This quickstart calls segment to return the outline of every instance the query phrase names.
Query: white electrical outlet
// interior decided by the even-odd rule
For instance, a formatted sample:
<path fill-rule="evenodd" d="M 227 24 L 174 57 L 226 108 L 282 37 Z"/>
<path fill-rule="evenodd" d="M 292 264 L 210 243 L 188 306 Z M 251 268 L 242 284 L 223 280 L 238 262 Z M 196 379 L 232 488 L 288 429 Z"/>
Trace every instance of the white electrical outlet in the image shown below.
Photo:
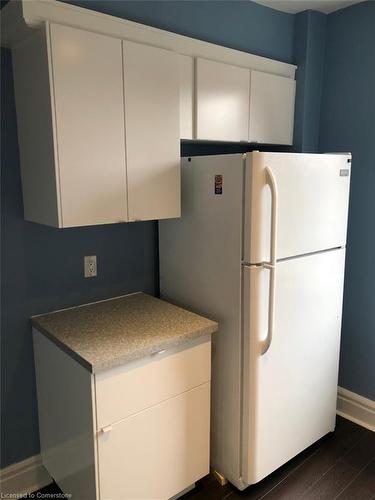
<path fill-rule="evenodd" d="M 87 278 L 93 277 L 97 276 L 97 259 L 96 255 L 92 255 L 94 256 L 85 256 L 84 259 L 84 277 Z"/>

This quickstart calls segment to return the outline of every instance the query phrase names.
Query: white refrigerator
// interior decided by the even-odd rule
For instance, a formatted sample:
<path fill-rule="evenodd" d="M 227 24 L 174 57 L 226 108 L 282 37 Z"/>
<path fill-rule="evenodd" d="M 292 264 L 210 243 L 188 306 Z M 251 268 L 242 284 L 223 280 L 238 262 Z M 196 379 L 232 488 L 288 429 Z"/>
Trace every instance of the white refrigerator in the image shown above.
<path fill-rule="evenodd" d="M 240 489 L 259 481 L 317 440 L 335 428 L 338 368 L 351 159 L 350 154 L 304 154 L 254 152 L 245 154 L 196 157 L 182 159 L 182 218 L 159 222 L 160 288 L 162 297 L 219 321 L 219 331 L 213 337 L 211 464 L 214 469 Z"/>

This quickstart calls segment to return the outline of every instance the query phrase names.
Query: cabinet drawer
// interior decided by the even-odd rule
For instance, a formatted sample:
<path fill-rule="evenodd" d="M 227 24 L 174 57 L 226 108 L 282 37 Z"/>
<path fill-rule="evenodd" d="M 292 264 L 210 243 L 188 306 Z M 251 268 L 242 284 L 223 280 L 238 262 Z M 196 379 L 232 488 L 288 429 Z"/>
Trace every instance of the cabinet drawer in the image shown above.
<path fill-rule="evenodd" d="M 209 472 L 209 432 L 210 410 L 210 384 L 207 383 L 132 416 L 113 426 L 109 432 L 98 434 L 98 447 L 100 498 L 105 500 L 114 499 L 167 499 L 180 492 Z"/>
<path fill-rule="evenodd" d="M 136 362 L 104 371 L 95 375 L 97 414 L 97 424 L 98 428 L 114 423 L 128 416 L 211 380 L 211 341 L 205 341 L 186 349 L 176 352 L 176 350 L 154 355 Z"/>

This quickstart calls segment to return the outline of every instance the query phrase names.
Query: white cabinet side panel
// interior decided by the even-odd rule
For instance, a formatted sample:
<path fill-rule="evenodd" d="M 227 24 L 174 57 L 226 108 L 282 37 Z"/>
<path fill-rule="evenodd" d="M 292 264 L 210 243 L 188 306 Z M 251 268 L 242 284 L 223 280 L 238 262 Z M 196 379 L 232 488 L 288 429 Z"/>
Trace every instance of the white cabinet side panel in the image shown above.
<path fill-rule="evenodd" d="M 25 219 L 31 221 L 59 227 L 60 223 L 59 213 L 60 209 L 58 178 L 56 171 L 55 150 L 53 134 L 54 127 L 52 101 L 53 97 L 50 83 L 49 49 L 45 30 L 40 30 L 13 48 L 12 53 L 17 119 L 17 124 L 19 143 L 24 212 Z"/>
<path fill-rule="evenodd" d="M 250 102 L 249 141 L 270 144 L 278 144 L 293 145 L 294 106 L 296 81 L 292 79 L 251 70 Z"/>
<path fill-rule="evenodd" d="M 157 499 L 164 500 L 177 494 L 205 475 L 209 472 L 209 431 L 210 409 L 210 384 L 206 383 L 191 390 L 127 418 L 112 427 L 110 431 L 98 434 L 98 444 L 100 471 L 100 492 L 102 500 Z"/>
<path fill-rule="evenodd" d="M 160 287 L 161 296 L 214 319 L 219 322 L 219 331 L 212 336 L 212 432 L 211 465 L 233 481 L 239 477 L 240 401 L 240 346 L 242 218 L 243 155 L 222 155 L 218 156 L 192 157 L 190 162 L 186 157 L 182 163 L 182 219 L 159 222 Z M 216 175 L 222 175 L 222 194 L 215 194 L 215 179 Z"/>
<path fill-rule="evenodd" d="M 124 61 L 125 111 L 127 148 L 127 166 L 129 221 L 180 217 L 180 68 L 178 54 L 158 48 L 125 41 L 123 45 Z"/>
<path fill-rule="evenodd" d="M 179 56 L 180 66 L 180 139 L 193 139 L 193 123 L 194 101 L 194 58 L 190 56 L 182 55 Z"/>
<path fill-rule="evenodd" d="M 33 329 L 34 352 L 36 375 L 40 439 L 42 460 L 44 465 L 63 492 L 72 494 L 74 498 L 85 500 L 93 500 L 97 498 L 95 469 L 94 430 L 91 384 L 91 374 L 38 331 Z"/>
<path fill-rule="evenodd" d="M 125 149 L 122 55 L 121 40 L 60 25 L 50 24 L 56 116 L 56 120 L 63 223 L 63 227 L 111 223 L 127 220 Z"/>
<path fill-rule="evenodd" d="M 248 69 L 217 62 L 198 58 L 196 62 L 196 131 L 197 139 L 224 141 L 248 141 L 249 114 L 249 91 L 250 73 Z"/>
<path fill-rule="evenodd" d="M 276 296 L 275 323 L 272 341 L 268 351 L 261 356 L 261 342 L 267 334 L 268 290 L 269 271 L 260 267 L 245 268 L 244 288 L 246 301 L 244 305 L 245 316 L 244 339 L 245 344 L 244 395 L 244 441 L 245 445 L 243 478 L 250 484 L 257 482 L 335 428 L 337 388 L 345 256 L 345 250 L 341 249 L 284 261 L 276 265 Z"/>

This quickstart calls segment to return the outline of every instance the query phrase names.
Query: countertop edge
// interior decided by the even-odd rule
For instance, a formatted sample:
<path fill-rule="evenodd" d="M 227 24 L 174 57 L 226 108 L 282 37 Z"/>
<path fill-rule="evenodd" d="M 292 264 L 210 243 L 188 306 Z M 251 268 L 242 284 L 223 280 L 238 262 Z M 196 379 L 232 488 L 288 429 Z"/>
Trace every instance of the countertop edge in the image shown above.
<path fill-rule="evenodd" d="M 33 330 L 34 329 L 47 338 L 64 352 L 76 361 L 82 366 L 90 372 L 93 373 L 93 368 L 91 363 L 81 356 L 75 351 L 68 346 L 57 338 L 35 321 L 32 317 L 31 322 Z"/>
<path fill-rule="evenodd" d="M 152 349 L 145 348 L 134 351 L 133 355 L 115 358 L 108 363 L 99 363 L 92 367 L 92 373 L 94 374 L 130 363 L 152 355 L 162 350 L 166 350 L 186 344 L 194 340 L 214 333 L 218 331 L 218 325 L 216 322 L 216 325 L 208 326 L 181 336 L 168 340 L 157 345 L 153 345 Z"/>
<path fill-rule="evenodd" d="M 198 330 L 161 342 L 157 346 L 153 345 L 151 349 L 144 348 L 135 351 L 131 355 L 115 358 L 109 362 L 105 363 L 99 363 L 94 365 L 84 358 L 78 353 L 54 336 L 38 323 L 37 317 L 33 317 L 31 320 L 32 327 L 47 338 L 91 373 L 94 374 L 126 364 L 154 354 L 161 350 L 176 347 L 203 336 L 210 335 L 218 331 L 219 326 L 217 322 L 209 320 L 212 324 Z"/>

